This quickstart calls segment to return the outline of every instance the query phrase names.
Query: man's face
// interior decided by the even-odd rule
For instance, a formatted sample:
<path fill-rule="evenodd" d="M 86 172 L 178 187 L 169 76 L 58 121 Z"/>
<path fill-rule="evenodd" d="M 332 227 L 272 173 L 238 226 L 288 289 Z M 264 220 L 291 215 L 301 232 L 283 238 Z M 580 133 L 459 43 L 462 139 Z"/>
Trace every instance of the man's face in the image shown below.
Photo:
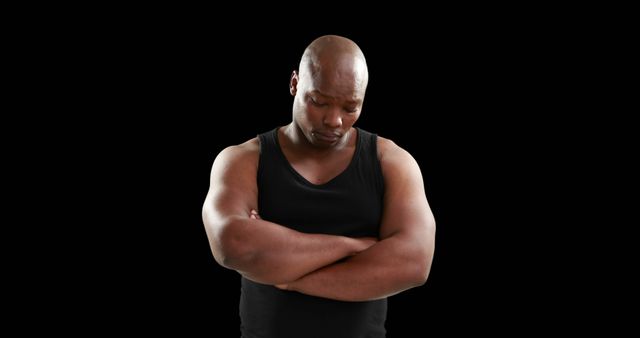
<path fill-rule="evenodd" d="M 295 95 L 293 111 L 296 122 L 309 142 L 314 145 L 321 147 L 330 147 L 338 144 L 341 139 L 350 129 L 360 116 L 366 87 L 366 80 L 361 72 L 354 71 L 350 68 L 344 69 L 337 67 L 323 67 L 315 72 L 303 70 L 299 76 L 296 72 L 292 76 L 292 85 Z"/>

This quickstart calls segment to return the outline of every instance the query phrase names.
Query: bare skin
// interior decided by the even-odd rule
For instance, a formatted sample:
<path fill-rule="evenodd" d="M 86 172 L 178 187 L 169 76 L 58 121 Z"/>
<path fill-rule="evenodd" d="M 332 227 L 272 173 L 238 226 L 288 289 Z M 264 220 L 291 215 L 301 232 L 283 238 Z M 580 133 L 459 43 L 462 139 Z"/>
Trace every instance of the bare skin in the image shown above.
<path fill-rule="evenodd" d="M 251 280 L 306 294 L 345 301 L 373 300 L 389 296 L 424 283 L 429 273 L 434 250 L 435 222 L 426 198 L 420 169 L 411 155 L 388 139 L 378 137 L 378 152 L 385 183 L 383 214 L 379 239 L 359 238 L 314 234 L 304 234 L 259 218 L 257 201 L 258 191 L 256 180 L 260 144 L 256 138 L 241 145 L 229 147 L 220 153 L 214 163 L 211 175 L 211 187 L 203 208 L 203 218 L 214 256 L 221 265 L 237 271 Z M 327 182 L 345 170 L 354 154 L 357 131 L 352 127 L 360 116 L 368 78 L 366 62 L 359 48 L 350 40 L 334 36 L 325 36 L 314 41 L 306 50 L 301 61 L 299 73 L 294 71 L 291 76 L 290 91 L 294 97 L 292 122 L 278 130 L 278 139 L 286 158 L 298 173 L 312 183 L 319 184 Z"/>
<path fill-rule="evenodd" d="M 253 139 L 243 144 L 227 148 L 220 153 L 214 162 L 211 175 L 211 186 L 203 208 L 203 218 L 214 256 L 219 264 L 237 271 L 247 278 L 260 283 L 269 284 L 289 283 L 315 270 L 362 251 L 374 244 L 377 240 L 370 238 L 353 238 L 320 234 L 304 234 L 274 223 L 256 218 L 252 210 L 257 210 L 257 186 L 256 179 L 259 154 L 259 143 L 257 139 Z"/>

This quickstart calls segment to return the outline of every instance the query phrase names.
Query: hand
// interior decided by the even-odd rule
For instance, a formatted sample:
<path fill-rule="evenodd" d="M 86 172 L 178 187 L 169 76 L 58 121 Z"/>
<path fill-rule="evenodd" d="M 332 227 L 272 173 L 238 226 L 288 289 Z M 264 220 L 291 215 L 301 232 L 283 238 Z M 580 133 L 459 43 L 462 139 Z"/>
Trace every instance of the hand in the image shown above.
<path fill-rule="evenodd" d="M 261 219 L 257 211 L 258 210 L 252 209 L 250 212 L 250 218 L 253 219 Z"/>
<path fill-rule="evenodd" d="M 362 237 L 360 238 L 352 238 L 354 241 L 354 250 L 352 254 L 353 255 L 365 250 L 372 246 L 378 242 L 378 239 L 374 237 Z"/>
<path fill-rule="evenodd" d="M 289 286 L 288 284 L 276 284 L 278 285 L 273 285 L 277 288 L 283 290 L 288 290 Z"/>

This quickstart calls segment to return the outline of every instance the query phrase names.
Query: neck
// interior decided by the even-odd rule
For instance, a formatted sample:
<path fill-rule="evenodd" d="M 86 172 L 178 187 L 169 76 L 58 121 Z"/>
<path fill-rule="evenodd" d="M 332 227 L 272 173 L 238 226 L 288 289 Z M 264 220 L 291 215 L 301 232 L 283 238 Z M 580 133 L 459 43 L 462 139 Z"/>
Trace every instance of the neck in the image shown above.
<path fill-rule="evenodd" d="M 322 156 L 328 154 L 344 149 L 349 145 L 352 131 L 350 130 L 344 135 L 336 145 L 329 147 L 318 147 L 309 142 L 302 130 L 293 122 L 284 127 L 283 131 L 291 146 L 299 150 L 316 155 Z"/>

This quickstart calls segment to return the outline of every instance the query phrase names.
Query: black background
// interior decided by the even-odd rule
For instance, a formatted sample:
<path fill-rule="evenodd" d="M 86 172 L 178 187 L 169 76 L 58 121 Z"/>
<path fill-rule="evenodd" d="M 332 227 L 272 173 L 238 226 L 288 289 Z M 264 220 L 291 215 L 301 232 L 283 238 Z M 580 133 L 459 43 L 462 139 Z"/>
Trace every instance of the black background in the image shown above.
<path fill-rule="evenodd" d="M 544 315 L 532 314 L 530 309 L 548 303 L 547 286 L 559 282 L 557 265 L 546 260 L 557 243 L 542 234 L 541 225 L 556 206 L 549 197 L 549 172 L 556 170 L 553 160 L 563 155 L 548 144 L 559 137 L 564 120 L 557 98 L 568 95 L 565 85 L 573 71 L 565 30 L 549 30 L 547 24 L 531 19 L 523 23 L 519 18 L 495 20 L 456 18 L 431 22 L 412 20 L 399 25 L 383 20 L 336 25 L 328 21 L 309 22 L 295 21 L 280 28 L 264 23 L 250 27 L 216 24 L 207 19 L 147 17 L 143 20 L 110 20 L 67 27 L 55 48 L 64 68 L 55 72 L 71 83 L 61 91 L 83 126 L 61 135 L 62 144 L 50 147 L 73 149 L 72 153 L 55 153 L 74 165 L 60 169 L 63 183 L 73 181 L 73 201 L 65 204 L 78 227 L 68 231 L 81 238 L 63 247 L 65 272 L 56 271 L 62 284 L 52 303 L 70 303 L 74 310 L 55 326 L 82 322 L 105 332 L 198 332 L 203 336 L 223 336 L 220 331 L 238 332 L 239 275 L 216 264 L 210 252 L 201 217 L 201 208 L 208 188 L 210 167 L 218 151 L 290 121 L 292 97 L 288 93 L 288 80 L 307 44 L 322 34 L 340 34 L 357 42 L 367 57 L 370 79 L 359 127 L 391 139 L 411 153 L 421 166 L 428 198 L 437 221 L 436 255 L 427 285 L 390 297 L 388 323 L 389 337 L 404 337 L 444 330 L 448 332 L 510 332 L 516 327 L 530 332 L 564 320 L 557 308 L 547 309 Z M 79 121 L 61 114 L 57 121 Z"/>

